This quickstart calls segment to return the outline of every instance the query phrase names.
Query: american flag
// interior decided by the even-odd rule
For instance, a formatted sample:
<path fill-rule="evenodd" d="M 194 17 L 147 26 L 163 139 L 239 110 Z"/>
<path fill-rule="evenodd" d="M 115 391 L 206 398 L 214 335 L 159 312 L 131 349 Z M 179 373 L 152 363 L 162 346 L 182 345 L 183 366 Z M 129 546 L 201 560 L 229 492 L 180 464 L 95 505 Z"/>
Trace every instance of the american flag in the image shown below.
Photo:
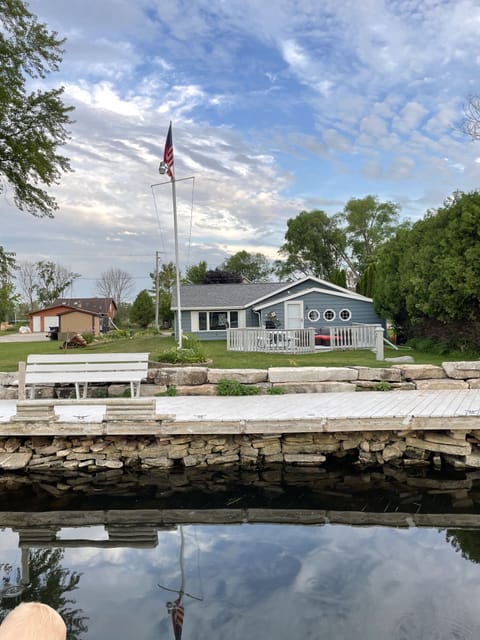
<path fill-rule="evenodd" d="M 164 154 L 163 161 L 167 168 L 167 174 L 173 181 L 174 177 L 174 156 L 172 134 L 172 123 L 170 122 L 164 149 Z"/>
<path fill-rule="evenodd" d="M 174 602 L 171 611 L 171 616 L 174 633 L 175 640 L 181 640 L 182 636 L 182 632 L 184 617 L 184 607 L 182 603 L 182 596 L 180 595 Z"/>

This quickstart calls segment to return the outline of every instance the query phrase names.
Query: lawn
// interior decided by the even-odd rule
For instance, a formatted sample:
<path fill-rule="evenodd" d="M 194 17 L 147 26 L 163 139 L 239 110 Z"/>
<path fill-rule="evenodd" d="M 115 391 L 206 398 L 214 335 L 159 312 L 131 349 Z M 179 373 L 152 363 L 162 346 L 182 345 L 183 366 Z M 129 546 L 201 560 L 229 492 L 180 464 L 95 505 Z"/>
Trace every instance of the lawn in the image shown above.
<path fill-rule="evenodd" d="M 369 351 L 319 351 L 312 354 L 292 354 L 227 352 L 225 341 L 207 341 L 201 343 L 208 359 L 208 367 L 229 369 L 238 368 L 261 368 L 288 366 L 362 366 L 379 367 L 390 366 L 391 363 L 376 361 L 374 353 Z M 172 336 L 140 335 L 109 341 L 100 341 L 87 346 L 81 351 L 94 353 L 133 352 L 148 352 L 152 362 L 162 362 L 162 352 L 173 348 L 176 344 Z M 17 371 L 19 361 L 25 361 L 28 354 L 39 354 L 58 353 L 62 343 L 55 341 L 45 342 L 21 342 L 0 343 L 0 372 Z M 404 349 L 397 351 L 390 348 L 385 348 L 385 357 L 392 358 L 408 355 L 414 358 L 415 363 L 430 364 L 440 364 L 445 361 L 466 360 L 475 359 L 460 352 L 441 355 Z"/>

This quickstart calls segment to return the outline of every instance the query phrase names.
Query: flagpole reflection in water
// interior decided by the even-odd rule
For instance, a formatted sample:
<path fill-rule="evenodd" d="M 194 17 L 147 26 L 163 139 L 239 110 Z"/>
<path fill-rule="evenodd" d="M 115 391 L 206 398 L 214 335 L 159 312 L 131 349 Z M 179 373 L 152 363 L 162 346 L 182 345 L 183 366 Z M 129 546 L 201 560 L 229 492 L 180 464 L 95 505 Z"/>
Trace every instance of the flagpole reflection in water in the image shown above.
<path fill-rule="evenodd" d="M 180 546 L 179 561 L 181 580 L 180 585 L 180 589 L 177 590 L 165 587 L 165 586 L 158 584 L 158 587 L 166 591 L 178 594 L 178 597 L 173 601 L 167 601 L 166 605 L 167 610 L 171 617 L 175 640 L 181 640 L 185 613 L 185 608 L 183 602 L 183 596 L 199 601 L 203 601 L 203 597 L 198 597 L 186 592 L 185 587 L 184 553 L 185 544 L 183 526 L 179 525 L 180 541 Z"/>

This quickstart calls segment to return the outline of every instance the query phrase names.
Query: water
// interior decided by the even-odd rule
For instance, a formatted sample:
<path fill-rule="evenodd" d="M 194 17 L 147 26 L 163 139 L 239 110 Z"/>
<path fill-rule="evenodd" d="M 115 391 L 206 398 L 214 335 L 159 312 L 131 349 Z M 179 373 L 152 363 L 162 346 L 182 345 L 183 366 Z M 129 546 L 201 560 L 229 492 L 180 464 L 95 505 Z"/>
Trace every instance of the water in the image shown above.
<path fill-rule="evenodd" d="M 196 489 L 185 483 L 184 476 L 145 478 L 129 479 L 130 492 L 119 481 L 115 487 L 52 496 L 53 478 L 43 483 L 15 485 L 0 493 L 3 529 L 0 533 L 0 560 L 4 576 L 14 585 L 28 579 L 22 599 L 40 599 L 61 610 L 70 626 L 69 639 L 144 640 L 176 638 L 167 603 L 174 603 L 183 589 L 182 640 L 326 638 L 340 640 L 360 637 L 372 640 L 460 640 L 480 637 L 480 528 L 480 511 L 477 504 L 478 482 L 474 474 L 444 477 L 416 474 L 382 478 L 374 474 L 320 474 L 294 472 L 295 482 L 267 483 L 262 479 L 242 484 L 235 472 L 197 477 Z M 447 527 L 414 527 L 415 518 L 442 518 Z M 2 616 L 21 599 L 16 597 L 1 600 Z M 403 523 L 401 527 L 386 526 L 391 519 Z M 365 527 L 352 524 L 362 521 L 372 523 Z"/>

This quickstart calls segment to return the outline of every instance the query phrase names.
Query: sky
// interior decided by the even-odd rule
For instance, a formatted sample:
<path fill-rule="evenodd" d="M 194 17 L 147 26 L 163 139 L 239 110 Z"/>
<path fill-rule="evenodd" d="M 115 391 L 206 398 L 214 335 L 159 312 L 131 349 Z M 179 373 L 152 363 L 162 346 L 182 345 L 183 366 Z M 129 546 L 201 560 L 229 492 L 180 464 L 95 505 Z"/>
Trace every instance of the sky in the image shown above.
<path fill-rule="evenodd" d="M 169 123 L 173 125 L 179 253 L 181 270 L 204 259 L 211 270 L 238 251 L 261 252 L 271 260 L 278 258 L 289 220 L 304 210 L 320 209 L 331 215 L 341 211 L 349 199 L 370 195 L 400 204 L 401 218 L 420 219 L 430 208 L 437 208 L 456 190 L 476 190 L 480 173 L 480 143 L 469 140 L 459 128 L 468 96 L 480 94 L 480 3 L 476 0 L 228 0 L 76 0 L 30 0 L 29 9 L 67 41 L 60 70 L 44 79 L 43 87 L 64 85 L 64 102 L 75 107 L 70 141 L 61 151 L 71 159 L 72 168 L 51 191 L 59 203 L 54 219 L 36 217 L 16 209 L 9 186 L 0 198 L 0 245 L 16 254 L 17 261 L 51 260 L 81 275 L 68 293 L 74 296 L 96 296 L 96 280 L 111 267 L 124 270 L 133 278 L 132 298 L 143 288 L 150 288 L 157 252 L 161 264 L 175 260 L 171 183 L 158 173 Z"/>

